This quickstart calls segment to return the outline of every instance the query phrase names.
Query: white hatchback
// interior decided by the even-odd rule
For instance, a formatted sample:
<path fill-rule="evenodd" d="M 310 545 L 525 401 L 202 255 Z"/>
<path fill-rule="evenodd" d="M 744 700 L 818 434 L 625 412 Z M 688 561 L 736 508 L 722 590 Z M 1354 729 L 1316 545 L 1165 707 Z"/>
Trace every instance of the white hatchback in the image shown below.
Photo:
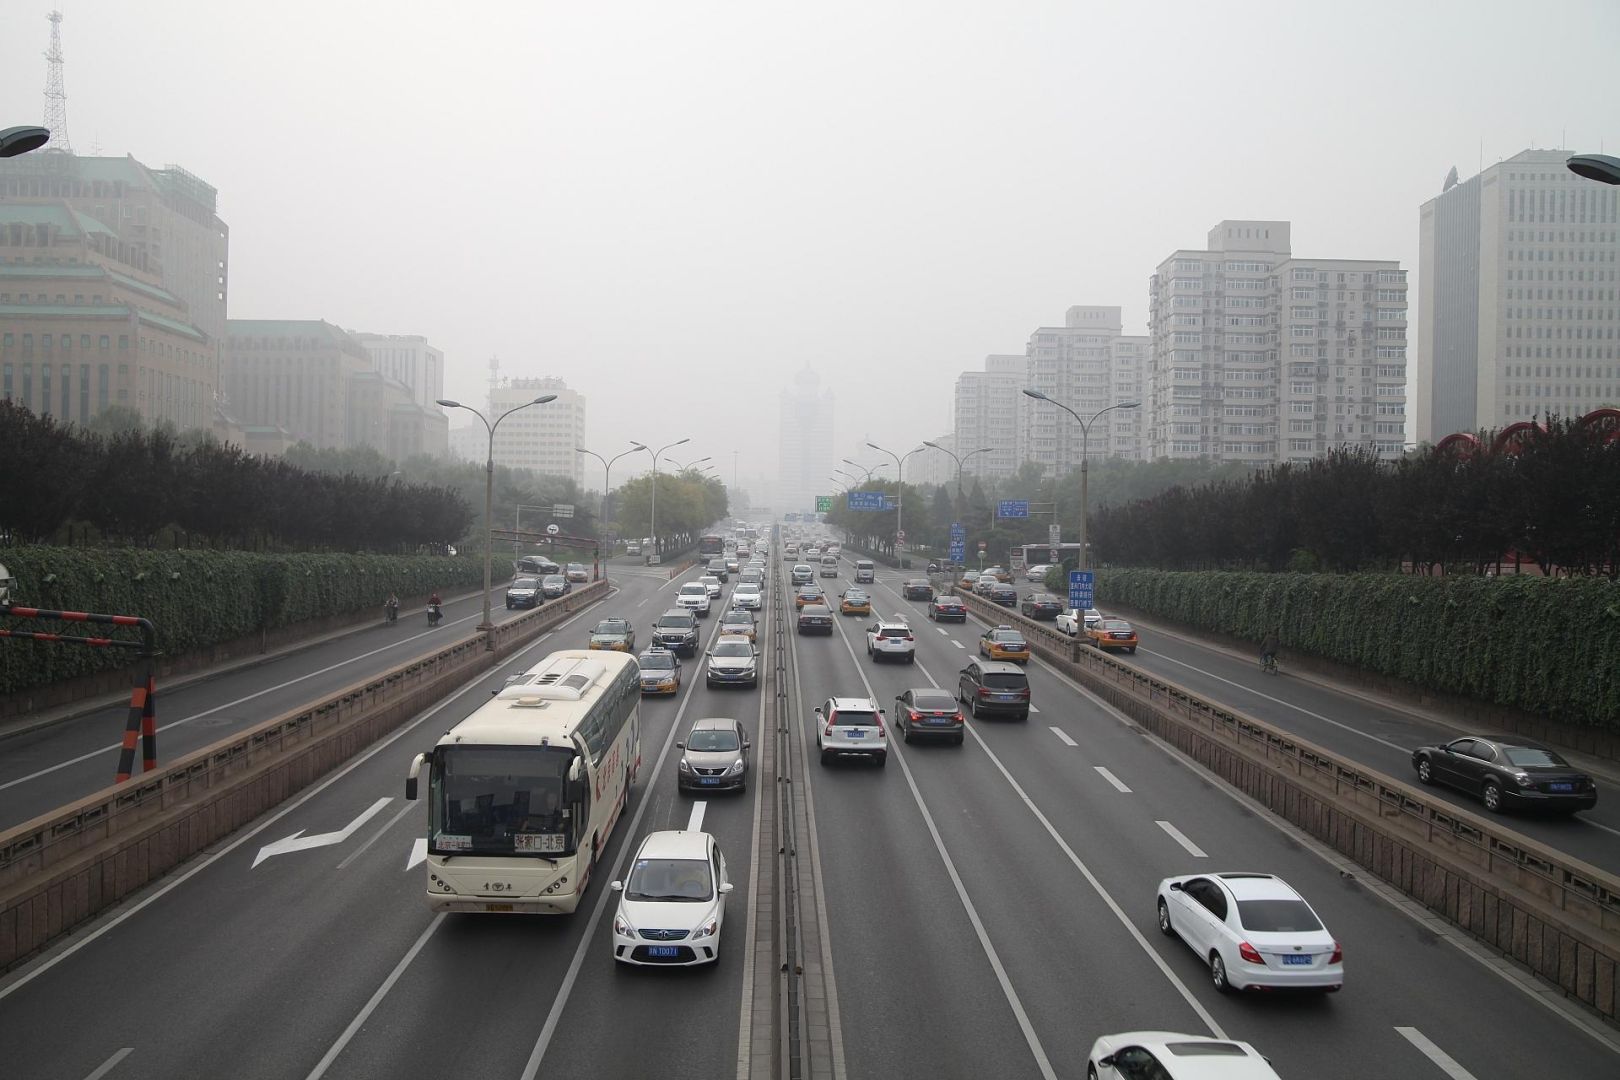
<path fill-rule="evenodd" d="M 1158 885 L 1157 920 L 1162 933 L 1179 938 L 1209 965 L 1212 981 L 1219 992 L 1252 989 L 1295 989 L 1328 992 L 1341 990 L 1344 978 L 1342 949 L 1307 902 L 1281 878 L 1265 873 L 1215 873 L 1167 878 Z"/>
<path fill-rule="evenodd" d="M 613 924 L 613 959 L 626 964 L 657 966 L 694 966 L 718 961 L 727 897 L 733 887 L 727 875 L 725 860 L 712 834 L 688 831 L 657 831 L 646 836 L 635 856 L 627 881 L 611 881 L 610 888 L 621 895 Z"/>
<path fill-rule="evenodd" d="M 1249 1043 L 1162 1031 L 1140 1031 L 1100 1036 L 1089 1054 L 1087 1080 L 1136 1080 L 1143 1077 L 1154 1077 L 1163 1080 L 1280 1080 L 1269 1062 Z"/>
<path fill-rule="evenodd" d="M 882 711 L 871 698 L 833 697 L 814 711 L 817 725 L 816 743 L 822 765 L 826 765 L 841 757 L 861 757 L 874 759 L 879 766 L 886 765 L 888 745 Z"/>

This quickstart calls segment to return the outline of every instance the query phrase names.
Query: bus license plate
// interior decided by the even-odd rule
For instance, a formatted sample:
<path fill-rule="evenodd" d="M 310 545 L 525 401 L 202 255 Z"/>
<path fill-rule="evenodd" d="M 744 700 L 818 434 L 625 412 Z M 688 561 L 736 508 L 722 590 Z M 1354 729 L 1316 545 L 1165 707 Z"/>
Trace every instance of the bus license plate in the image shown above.
<path fill-rule="evenodd" d="M 513 905 L 509 903 L 487 903 L 484 905 L 486 912 L 513 912 Z"/>
<path fill-rule="evenodd" d="M 658 946 L 647 946 L 649 956 L 673 958 L 679 956 L 679 946 L 660 945 Z"/>

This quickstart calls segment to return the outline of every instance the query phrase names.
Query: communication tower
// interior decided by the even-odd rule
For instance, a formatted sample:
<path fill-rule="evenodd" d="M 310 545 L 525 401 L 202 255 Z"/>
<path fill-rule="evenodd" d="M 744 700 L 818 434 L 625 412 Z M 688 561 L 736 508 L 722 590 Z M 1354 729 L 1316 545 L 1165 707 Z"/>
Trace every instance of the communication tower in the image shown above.
<path fill-rule="evenodd" d="M 54 10 L 46 17 L 52 25 L 49 48 L 45 56 L 48 62 L 43 125 L 51 132 L 51 140 L 47 152 L 58 153 L 72 153 L 68 135 L 65 86 L 63 69 L 65 63 L 61 45 L 60 26 L 63 16 L 59 10 Z"/>

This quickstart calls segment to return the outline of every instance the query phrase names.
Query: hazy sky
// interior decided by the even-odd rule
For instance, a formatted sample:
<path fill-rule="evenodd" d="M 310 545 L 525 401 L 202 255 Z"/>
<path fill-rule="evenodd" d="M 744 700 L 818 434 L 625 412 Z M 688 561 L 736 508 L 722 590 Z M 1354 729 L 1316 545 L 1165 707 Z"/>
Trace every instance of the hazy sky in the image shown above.
<path fill-rule="evenodd" d="M 1021 352 L 1030 331 L 1077 303 L 1123 304 L 1127 332 L 1145 332 L 1147 275 L 1174 248 L 1201 246 L 1208 228 L 1223 217 L 1291 219 L 1296 252 L 1307 257 L 1396 258 L 1416 273 L 1418 209 L 1455 163 L 1463 176 L 1529 146 L 1620 149 L 1620 1 L 1304 3 L 767 2 L 516 2 L 63 0 L 69 128 L 74 149 L 182 165 L 216 186 L 231 233 L 230 315 L 322 319 L 362 330 L 426 334 L 448 354 L 450 394 L 476 400 L 492 353 L 510 375 L 558 374 L 588 395 L 591 447 L 693 436 L 692 457 L 744 451 L 742 481 L 774 469 L 777 394 L 806 362 L 836 388 L 840 454 L 870 435 L 899 449 L 948 430 L 952 381 L 992 352 Z M 39 121 L 50 0 L 0 8 L 0 124 Z"/>

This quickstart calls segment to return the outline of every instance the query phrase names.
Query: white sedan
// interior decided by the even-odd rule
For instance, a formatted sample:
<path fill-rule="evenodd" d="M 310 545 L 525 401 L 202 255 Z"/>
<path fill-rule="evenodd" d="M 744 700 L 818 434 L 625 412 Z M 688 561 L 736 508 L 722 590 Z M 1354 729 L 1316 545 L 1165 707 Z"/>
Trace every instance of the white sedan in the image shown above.
<path fill-rule="evenodd" d="M 1087 1080 L 1136 1080 L 1149 1077 L 1161 1080 L 1280 1080 L 1268 1062 L 1250 1043 L 1160 1031 L 1143 1031 L 1106 1035 L 1097 1039 L 1088 1058 Z"/>
<path fill-rule="evenodd" d="M 1076 609 L 1070 609 L 1066 610 L 1055 617 L 1056 630 L 1074 637 L 1080 636 L 1084 629 L 1091 627 L 1102 618 L 1101 612 L 1094 608 L 1085 609 L 1083 615 Z"/>
<path fill-rule="evenodd" d="M 687 831 L 657 831 L 647 835 L 635 856 L 629 878 L 609 884 L 621 896 L 613 924 L 613 958 L 624 964 L 656 966 L 693 966 L 717 962 L 728 894 L 733 887 L 727 876 L 725 860 L 712 834 Z"/>
<path fill-rule="evenodd" d="M 1157 922 L 1162 933 L 1178 937 L 1209 965 L 1213 984 L 1221 992 L 1250 989 L 1298 989 L 1328 992 L 1341 990 L 1344 978 L 1342 949 L 1309 904 L 1281 878 L 1264 873 L 1216 873 L 1166 878 L 1159 885 L 1157 895 Z"/>
<path fill-rule="evenodd" d="M 1026 581 L 1031 582 L 1044 582 L 1047 574 L 1052 567 L 1050 564 L 1037 564 L 1028 568 L 1025 574 Z"/>
<path fill-rule="evenodd" d="M 733 592 L 731 599 L 732 606 L 745 608 L 751 610 L 760 610 L 763 602 L 763 594 L 758 583 L 744 581 L 737 586 Z"/>

